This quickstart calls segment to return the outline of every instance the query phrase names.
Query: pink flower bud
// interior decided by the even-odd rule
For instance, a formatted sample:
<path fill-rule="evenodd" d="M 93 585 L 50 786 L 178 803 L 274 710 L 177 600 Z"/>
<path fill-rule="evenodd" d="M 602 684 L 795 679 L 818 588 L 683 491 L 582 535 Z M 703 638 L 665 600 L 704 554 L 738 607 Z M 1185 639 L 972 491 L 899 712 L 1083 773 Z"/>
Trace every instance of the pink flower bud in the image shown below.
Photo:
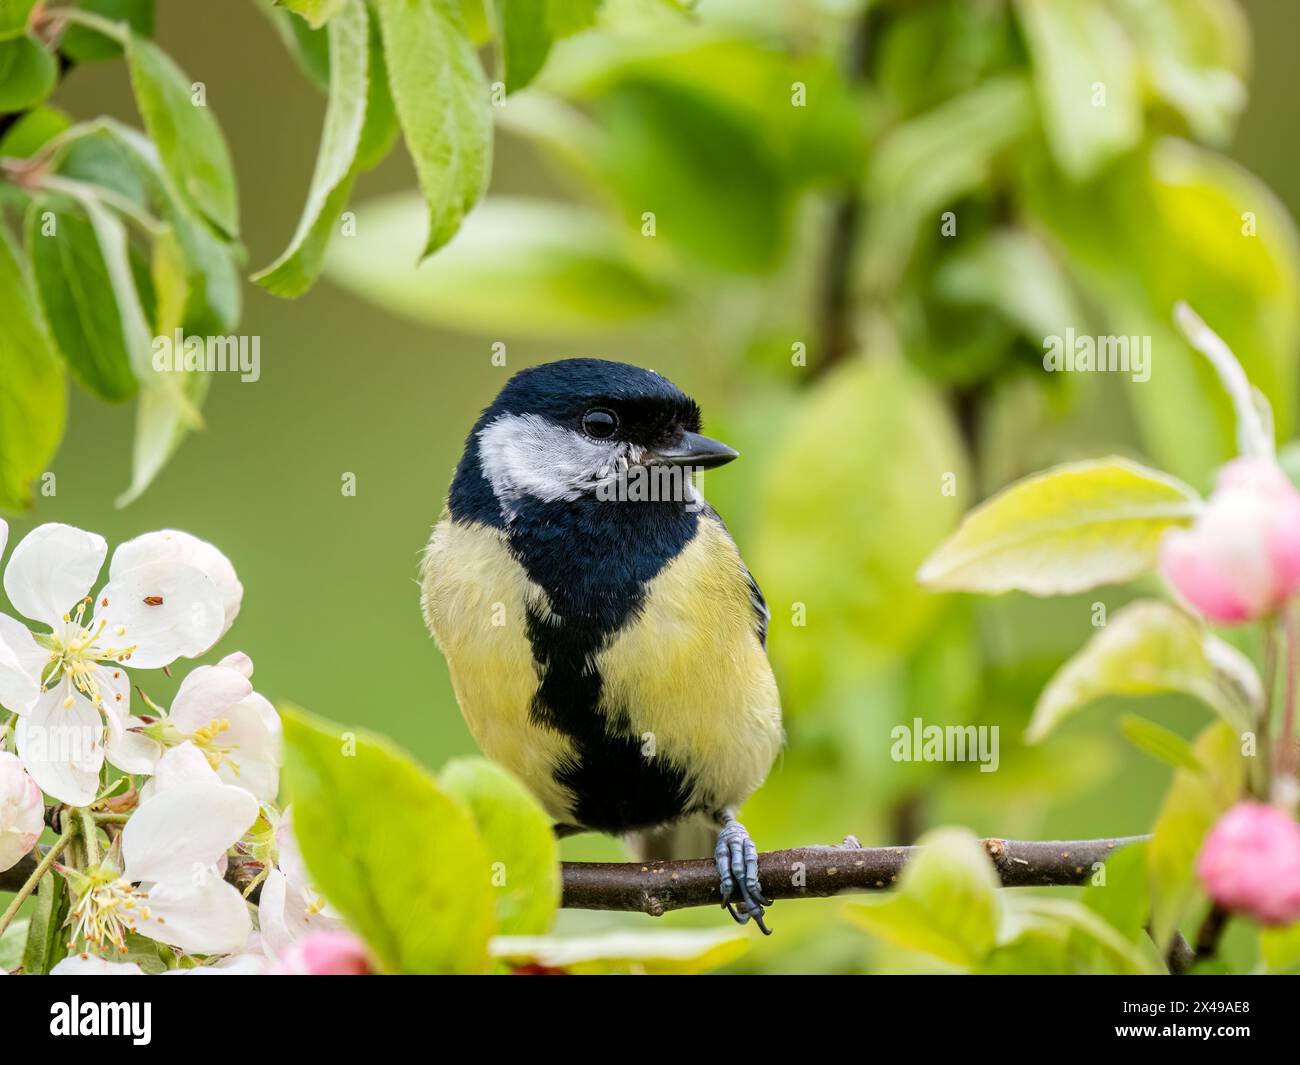
<path fill-rule="evenodd" d="M 1182 598 L 1213 622 L 1232 624 L 1253 620 L 1276 611 L 1300 588 L 1300 495 L 1275 462 L 1240 457 L 1221 469 L 1214 492 L 1192 528 L 1168 531 L 1161 544 L 1160 567 L 1165 579 Z"/>
<path fill-rule="evenodd" d="M 1300 827 L 1292 817 L 1276 807 L 1255 803 L 1240 803 L 1222 817 L 1207 836 L 1197 862 L 1197 871 L 1211 898 L 1224 908 L 1246 914 L 1264 924 L 1285 925 L 1300 919 Z"/>
<path fill-rule="evenodd" d="M 354 934 L 344 931 L 323 931 L 307 935 L 280 953 L 269 973 L 281 975 L 371 975 L 375 972 L 364 944 Z"/>
<path fill-rule="evenodd" d="M 18 758 L 9 752 L 0 752 L 0 871 L 11 868 L 36 845 L 43 828 L 43 800 L 41 791 Z"/>

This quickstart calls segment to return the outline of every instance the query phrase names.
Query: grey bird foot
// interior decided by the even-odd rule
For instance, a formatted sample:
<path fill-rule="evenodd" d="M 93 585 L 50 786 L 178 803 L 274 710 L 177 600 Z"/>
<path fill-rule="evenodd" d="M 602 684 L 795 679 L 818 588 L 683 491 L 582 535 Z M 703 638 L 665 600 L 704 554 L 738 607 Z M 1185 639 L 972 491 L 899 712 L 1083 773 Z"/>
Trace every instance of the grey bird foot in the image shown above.
<path fill-rule="evenodd" d="M 758 876 L 757 848 L 744 827 L 732 816 L 726 815 L 716 844 L 714 857 L 720 879 L 722 904 L 739 924 L 746 924 L 752 918 L 765 936 L 772 932 L 764 923 L 765 908 L 772 904 L 762 893 Z"/>

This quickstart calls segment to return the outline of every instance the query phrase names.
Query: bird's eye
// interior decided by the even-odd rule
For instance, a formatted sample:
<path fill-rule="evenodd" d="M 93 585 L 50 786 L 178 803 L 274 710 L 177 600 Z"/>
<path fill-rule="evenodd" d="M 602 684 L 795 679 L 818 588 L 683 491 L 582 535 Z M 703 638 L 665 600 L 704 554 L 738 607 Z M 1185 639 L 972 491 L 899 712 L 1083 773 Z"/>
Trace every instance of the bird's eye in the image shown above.
<path fill-rule="evenodd" d="M 612 411 L 602 408 L 594 408 L 585 413 L 582 424 L 584 431 L 593 438 L 602 439 L 611 437 L 615 432 L 618 426 L 618 419 Z"/>

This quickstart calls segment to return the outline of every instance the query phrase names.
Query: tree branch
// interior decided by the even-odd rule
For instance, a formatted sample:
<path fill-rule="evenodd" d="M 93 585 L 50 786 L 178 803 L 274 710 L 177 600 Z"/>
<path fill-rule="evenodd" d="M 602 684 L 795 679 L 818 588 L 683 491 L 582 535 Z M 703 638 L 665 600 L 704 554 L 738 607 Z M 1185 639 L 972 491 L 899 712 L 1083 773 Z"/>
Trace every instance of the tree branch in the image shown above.
<path fill-rule="evenodd" d="M 563 907 L 571 908 L 641 912 L 657 917 L 673 909 L 720 904 L 717 870 L 711 858 L 651 863 L 563 863 Z M 812 846 L 759 854 L 759 874 L 764 893 L 774 901 L 880 890 L 892 887 L 904 865 L 920 849 L 916 847 L 860 848 L 851 836 L 842 846 Z M 1074 885 L 1084 883 L 1092 874 L 1095 863 L 1103 862 L 1124 845 L 1147 840 L 1146 836 L 1072 841 L 1016 841 L 992 838 L 981 841 L 1004 887 Z"/>
<path fill-rule="evenodd" d="M 711 858 L 647 863 L 562 863 L 564 908 L 641 912 L 656 916 L 680 908 L 720 905 L 717 871 Z M 918 847 L 861 848 L 851 836 L 843 845 L 803 847 L 759 854 L 759 875 L 765 895 L 774 900 L 826 897 L 846 893 L 884 890 L 893 886 L 906 862 L 918 852 Z M 1142 836 L 1069 841 L 1022 841 L 987 839 L 981 841 L 1004 887 L 1078 885 L 1086 882 L 1096 866 L 1124 846 L 1148 839 Z M 17 891 L 37 865 L 39 848 L 0 875 L 0 891 Z M 230 859 L 226 878 L 243 891 L 253 884 L 262 866 L 248 857 Z M 247 896 L 255 902 L 260 883 Z"/>

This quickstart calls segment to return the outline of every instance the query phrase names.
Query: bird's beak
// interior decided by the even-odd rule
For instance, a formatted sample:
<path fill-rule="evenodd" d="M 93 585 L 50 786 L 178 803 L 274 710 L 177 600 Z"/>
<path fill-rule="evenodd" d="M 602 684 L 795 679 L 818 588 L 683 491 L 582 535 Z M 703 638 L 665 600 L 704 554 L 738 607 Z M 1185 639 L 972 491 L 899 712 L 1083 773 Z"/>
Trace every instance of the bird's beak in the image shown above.
<path fill-rule="evenodd" d="M 677 445 L 647 451 L 641 460 L 648 465 L 654 464 L 700 468 L 713 468 L 726 464 L 739 456 L 739 452 L 721 442 L 693 432 L 684 432 Z"/>

